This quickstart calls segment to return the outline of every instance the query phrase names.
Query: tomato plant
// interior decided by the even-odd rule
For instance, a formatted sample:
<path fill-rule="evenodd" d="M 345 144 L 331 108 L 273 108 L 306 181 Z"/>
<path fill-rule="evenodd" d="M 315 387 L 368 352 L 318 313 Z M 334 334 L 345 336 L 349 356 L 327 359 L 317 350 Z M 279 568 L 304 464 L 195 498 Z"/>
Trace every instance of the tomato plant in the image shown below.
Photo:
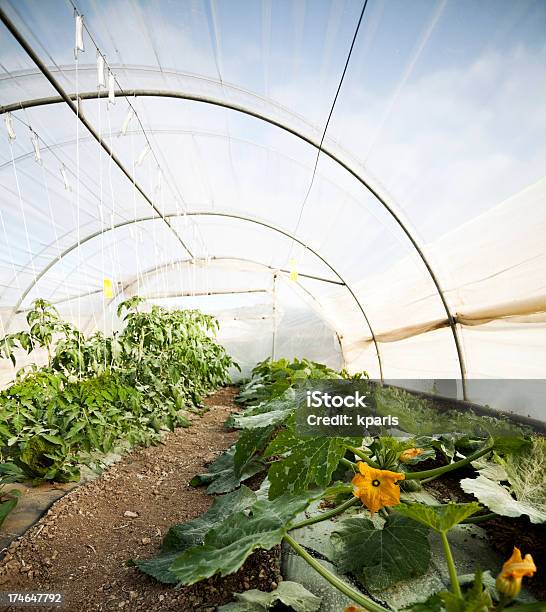
<path fill-rule="evenodd" d="M 229 381 L 228 370 L 234 364 L 223 348 L 214 339 L 219 326 L 215 319 L 196 310 L 167 310 L 158 306 L 146 306 L 141 298 L 135 297 L 120 304 L 118 311 L 125 324 L 121 331 L 109 337 L 97 332 L 87 337 L 61 318 L 56 309 L 44 300 L 36 300 L 27 315 L 28 329 L 4 337 L 0 342 L 2 356 L 16 364 L 16 349 L 30 353 L 37 349 L 46 349 L 47 365 L 18 371 L 14 384 L 0 392 L 0 444 L 7 456 L 33 478 L 64 481 L 79 479 L 78 463 L 95 463 L 97 452 L 106 453 L 121 441 L 132 445 L 158 442 L 161 431 L 189 425 L 183 411 L 199 406 L 204 395 Z"/>

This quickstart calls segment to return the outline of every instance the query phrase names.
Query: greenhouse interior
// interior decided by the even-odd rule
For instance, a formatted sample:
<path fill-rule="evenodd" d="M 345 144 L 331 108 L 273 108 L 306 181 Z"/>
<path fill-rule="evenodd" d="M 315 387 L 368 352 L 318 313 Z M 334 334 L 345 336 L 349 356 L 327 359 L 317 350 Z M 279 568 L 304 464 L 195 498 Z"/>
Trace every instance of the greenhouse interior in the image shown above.
<path fill-rule="evenodd" d="M 240 612 L 445 612 L 546 611 L 546 2 L 537 0 L 0 0 L 0 609 Z"/>

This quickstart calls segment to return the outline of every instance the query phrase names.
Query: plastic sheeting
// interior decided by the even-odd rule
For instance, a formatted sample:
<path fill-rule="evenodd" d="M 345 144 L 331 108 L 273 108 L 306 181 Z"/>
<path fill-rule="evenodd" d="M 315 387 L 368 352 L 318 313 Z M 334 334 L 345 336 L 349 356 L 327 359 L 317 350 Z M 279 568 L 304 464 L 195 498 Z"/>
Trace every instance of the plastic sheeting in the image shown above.
<path fill-rule="evenodd" d="M 317 154 L 362 7 L 356 0 L 305 2 L 198 1 L 173 3 L 124 0 L 73 2 L 85 25 L 76 57 L 74 9 L 63 0 L 42 3 L 0 0 L 0 6 L 68 94 L 81 97 L 78 108 L 133 177 L 130 181 L 85 128 L 7 29 L 0 25 L 0 104 L 17 138 L 0 138 L 0 333 L 21 327 L 25 311 L 36 297 L 48 298 L 85 330 L 116 328 L 115 305 L 135 292 L 169 306 L 189 304 L 219 315 L 222 340 L 246 369 L 266 356 L 306 356 L 386 378 L 546 378 L 546 177 L 546 6 L 537 2 L 369 1 L 317 161 Z M 112 101 L 106 77 L 98 98 L 97 54 L 119 95 Z M 104 279 L 112 280 L 113 298 L 103 296 Z M 134 185 L 140 186 L 161 213 L 161 219 Z M 14 373 L 3 363 L 2 382 Z"/>

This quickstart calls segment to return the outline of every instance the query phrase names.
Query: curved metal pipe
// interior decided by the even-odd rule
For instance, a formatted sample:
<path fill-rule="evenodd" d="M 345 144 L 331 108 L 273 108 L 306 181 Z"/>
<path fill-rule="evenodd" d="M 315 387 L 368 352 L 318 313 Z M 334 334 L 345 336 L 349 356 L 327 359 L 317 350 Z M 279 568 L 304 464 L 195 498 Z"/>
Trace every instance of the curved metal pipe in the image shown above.
<path fill-rule="evenodd" d="M 66 92 L 48 68 L 43 62 L 2 8 L 0 6 L 0 19 L 5 26 L 35 64 L 50 84 L 58 93 L 61 101 L 64 101 L 77 118 L 84 126 L 126 177 L 149 205 L 158 214 L 173 233 L 181 245 L 190 256 L 193 256 L 178 234 L 173 229 L 160 210 L 113 151 L 104 141 L 84 115 L 80 111 L 78 97 L 73 97 Z"/>
<path fill-rule="evenodd" d="M 383 196 L 361 176 L 359 172 L 332 152 L 323 143 L 322 147 L 309 137 L 286 124 L 251 109 L 224 100 L 176 91 L 144 89 L 131 89 L 133 90 L 116 91 L 115 95 L 121 97 L 160 97 L 187 100 L 226 108 L 259 119 L 291 134 L 318 149 L 350 174 L 372 194 L 391 216 L 409 240 L 421 259 L 437 291 L 445 311 L 452 334 L 459 362 L 463 392 L 463 397 L 467 399 L 466 386 L 466 370 L 463 351 L 458 332 L 456 320 L 451 312 L 438 278 L 426 256 L 413 235 L 396 212 Z M 19 109 L 60 103 L 64 101 L 61 97 L 55 96 L 23 101 L 19 103 L 0 107 L 0 114 L 15 111 Z M 82 99 L 94 99 L 108 96 L 106 92 L 98 91 L 77 94 Z M 72 100 L 76 100 L 76 94 L 69 94 Z"/>
<path fill-rule="evenodd" d="M 123 283 L 114 296 L 109 302 L 107 307 L 110 307 L 114 301 L 131 287 L 138 283 L 139 278 L 141 278 L 158 273 L 174 265 L 187 265 L 196 261 L 206 261 L 203 259 L 199 258 L 197 259 L 181 259 L 172 261 L 165 264 L 160 264 L 149 268 L 143 272 L 140 276 L 128 283 Z M 248 263 L 264 268 L 270 271 L 274 274 L 278 273 L 289 274 L 289 270 L 275 268 L 256 260 L 247 258 L 223 256 L 214 256 L 210 258 L 214 261 L 234 261 Z M 332 324 L 331 327 L 335 334 L 340 350 L 343 366 L 345 368 L 347 364 L 341 337 L 337 329 Z M 300 282 L 296 281 L 295 285 L 311 299 L 318 304 L 318 309 L 323 310 L 320 302 L 313 294 L 310 290 L 303 286 Z M 344 286 L 340 281 L 335 281 L 299 272 L 297 276 L 301 277 Z M 97 291 L 102 293 L 102 289 Z"/>
<path fill-rule="evenodd" d="M 79 242 L 72 245 L 66 249 L 40 271 L 23 292 L 13 310 L 11 315 L 6 324 L 7 329 L 14 315 L 19 309 L 24 300 L 41 278 L 61 260 L 77 248 L 102 234 L 128 225 L 167 218 L 177 218 L 186 216 L 209 216 L 235 219 L 256 224 L 276 232 L 295 241 L 320 260 L 339 280 L 341 285 L 345 286 L 359 309 L 368 327 L 375 347 L 381 381 L 384 379 L 382 363 L 378 344 L 373 329 L 361 303 L 351 288 L 333 266 L 320 254 L 300 239 L 287 231 L 261 220 L 232 213 L 215 211 L 189 211 L 185 213 L 169 213 L 161 217 L 157 216 L 142 217 L 121 222 L 94 232 L 83 238 Z"/>

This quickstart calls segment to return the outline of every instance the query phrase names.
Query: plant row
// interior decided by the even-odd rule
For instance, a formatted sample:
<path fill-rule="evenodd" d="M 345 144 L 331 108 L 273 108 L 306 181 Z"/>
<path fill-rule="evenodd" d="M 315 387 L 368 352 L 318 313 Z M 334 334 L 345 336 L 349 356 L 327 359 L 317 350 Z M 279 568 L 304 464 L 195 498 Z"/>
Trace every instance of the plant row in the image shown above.
<path fill-rule="evenodd" d="M 472 576 L 459 576 L 450 547 L 450 532 L 462 523 L 483 522 L 500 517 L 527 516 L 533 524 L 546 521 L 546 445 L 544 439 L 506 420 L 453 411 L 439 413 L 431 403 L 405 391 L 367 383 L 365 375 L 356 375 L 368 385 L 379 411 L 398 416 L 404 435 L 387 432 L 368 438 L 299 437 L 295 420 L 295 389 L 305 381 L 351 378 L 346 374 L 306 360 L 260 362 L 239 394 L 242 412 L 231 416 L 225 426 L 240 429 L 239 441 L 192 480 L 194 486 L 207 486 L 207 493 L 218 495 L 210 509 L 200 517 L 172 527 L 164 539 L 159 557 L 131 562 L 144 572 L 167 584 L 190 585 L 218 574 L 224 576 L 237 571 L 256 548 L 270 549 L 284 541 L 330 583 L 355 602 L 355 610 L 383 611 L 390 609 L 381 603 L 381 593 L 394 585 L 426 575 L 431 565 L 431 539 L 434 534 L 440 539 L 452 589 L 432 594 L 427 600 L 408 607 L 414 612 L 485 612 L 495 610 L 544 610 L 545 604 L 522 604 L 518 600 L 523 578 L 533 576 L 537 569 L 531 556 L 516 549 L 502 568 L 478 568 Z M 297 542 L 292 531 L 346 513 L 331 535 L 331 563 L 358 582 L 358 590 L 334 574 Z M 237 594 L 238 601 L 221 609 L 233 611 L 266 610 L 280 600 L 300 612 L 319 609 L 320 599 L 291 583 L 282 592 Z M 470 503 L 428 504 L 414 499 L 422 484 L 464 468 L 466 476 L 460 486 L 478 500 Z M 265 476 L 259 491 L 253 491 L 242 483 L 260 472 Z M 314 502 L 315 513 L 309 518 L 298 518 Z M 320 500 L 321 511 L 315 511 Z"/>
<path fill-rule="evenodd" d="M 212 317 L 195 310 L 167 310 L 158 306 L 146 306 L 140 298 L 135 297 L 118 305 L 118 314 L 123 320 L 123 329 L 108 336 L 99 332 L 87 337 L 63 319 L 52 305 L 43 300 L 36 300 L 27 315 L 28 329 L 7 335 L 0 340 L 0 354 L 17 365 L 17 354 L 41 351 L 47 356 L 45 365 L 18 369 L 15 382 L 0 393 L 0 457 L 13 479 L 19 470 L 19 476 L 42 480 L 79 480 L 79 466 L 84 463 L 97 468 L 104 454 L 114 449 L 140 444 L 148 445 L 158 441 L 162 431 L 189 424 L 184 412 L 200 405 L 203 396 L 229 380 L 228 368 L 234 364 L 225 351 L 215 340 L 218 322 Z"/>

